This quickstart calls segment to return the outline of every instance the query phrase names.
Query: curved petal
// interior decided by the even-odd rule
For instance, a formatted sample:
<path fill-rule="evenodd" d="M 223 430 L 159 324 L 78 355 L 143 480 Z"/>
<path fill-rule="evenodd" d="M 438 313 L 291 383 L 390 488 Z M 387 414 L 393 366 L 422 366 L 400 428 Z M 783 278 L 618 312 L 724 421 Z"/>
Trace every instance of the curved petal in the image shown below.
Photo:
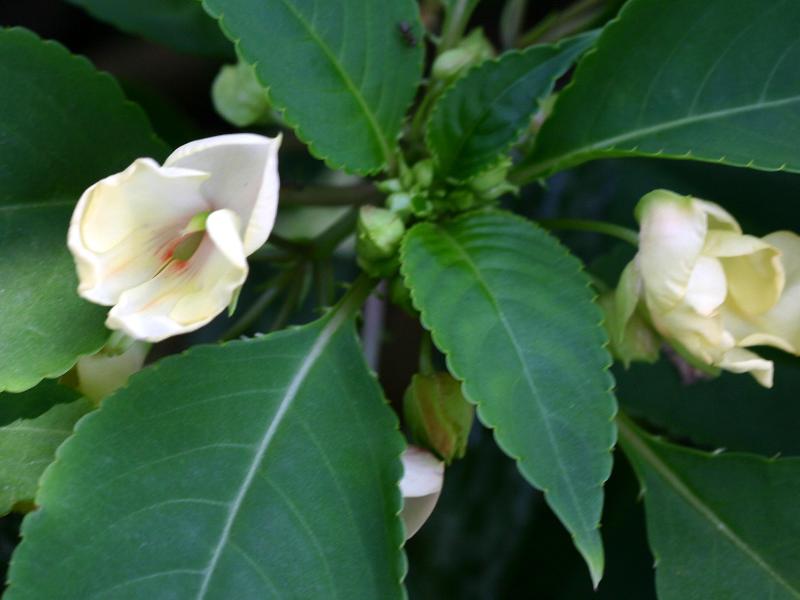
<path fill-rule="evenodd" d="M 401 516 L 405 525 L 407 539 L 414 535 L 429 517 L 437 502 L 443 485 L 444 469 L 444 464 L 427 451 L 410 445 L 401 457 L 404 468 L 404 473 L 399 485 L 404 500 L 404 504 Z"/>
<path fill-rule="evenodd" d="M 765 312 L 777 303 L 783 290 L 785 278 L 778 248 L 754 236 L 736 234 L 732 232 L 709 231 L 703 254 L 720 258 L 727 280 L 729 297 L 743 313 L 753 315 Z"/>
<path fill-rule="evenodd" d="M 637 206 L 636 213 L 640 223 L 640 242 L 637 260 L 651 310 L 667 310 L 677 305 L 685 295 L 694 266 L 703 248 L 707 230 L 707 214 L 693 198 L 664 190 L 657 190 L 644 196 Z"/>
<path fill-rule="evenodd" d="M 693 200 L 707 215 L 708 230 L 730 231 L 736 233 L 741 233 L 741 227 L 733 216 L 719 205 L 715 203 L 695 198 Z"/>
<path fill-rule="evenodd" d="M 214 209 L 230 209 L 237 213 L 241 220 L 241 234 L 247 256 L 263 245 L 273 228 L 278 204 L 279 178 L 277 165 L 281 136 L 270 138 L 253 134 L 230 134 L 190 142 L 174 151 L 165 161 L 164 165 L 202 170 L 212 174 L 202 189 Z"/>
<path fill-rule="evenodd" d="M 112 329 L 120 329 L 132 337 L 153 342 L 198 329 L 209 322 L 226 308 L 246 278 L 248 270 L 245 254 L 239 234 L 240 226 L 238 215 L 229 209 L 211 212 L 206 222 L 206 234 L 193 256 L 185 261 L 173 261 L 153 279 L 123 293 L 118 303 L 110 310 L 106 325 Z"/>
<path fill-rule="evenodd" d="M 680 343 L 687 351 L 709 365 L 717 364 L 724 352 L 734 347 L 735 343 L 734 337 L 723 328 L 722 318 L 718 316 L 703 316 L 687 305 L 681 305 L 667 312 L 658 313 L 651 311 L 651 318 L 654 326 L 661 335 L 668 339 L 673 339 Z"/>
<path fill-rule="evenodd" d="M 124 171 L 101 180 L 86 190 L 81 197 L 72 216 L 68 234 L 68 246 L 75 258 L 80 283 L 77 292 L 83 297 L 98 304 L 113 305 L 125 290 L 145 282 L 154 275 L 163 264 L 163 259 L 160 255 L 163 247 L 193 215 L 208 208 L 199 189 L 208 175 L 194 170 L 161 167 L 151 159 L 139 159 Z"/>
<path fill-rule="evenodd" d="M 684 301 L 701 316 L 711 316 L 725 301 L 727 294 L 726 276 L 721 263 L 718 259 L 705 256 L 699 256 L 690 277 Z"/>
<path fill-rule="evenodd" d="M 738 373 L 750 373 L 763 387 L 772 388 L 773 382 L 774 364 L 770 361 L 762 358 L 753 352 L 740 348 L 736 348 L 727 352 L 723 357 L 719 364 L 720 367 L 731 372 Z"/>
<path fill-rule="evenodd" d="M 764 241 L 780 251 L 780 259 L 785 276 L 785 284 L 779 300 L 770 310 L 759 315 L 745 315 L 734 306 L 727 306 L 724 315 L 726 327 L 735 335 L 740 346 L 770 345 L 800 356 L 800 236 L 790 231 L 780 231 L 764 236 Z"/>

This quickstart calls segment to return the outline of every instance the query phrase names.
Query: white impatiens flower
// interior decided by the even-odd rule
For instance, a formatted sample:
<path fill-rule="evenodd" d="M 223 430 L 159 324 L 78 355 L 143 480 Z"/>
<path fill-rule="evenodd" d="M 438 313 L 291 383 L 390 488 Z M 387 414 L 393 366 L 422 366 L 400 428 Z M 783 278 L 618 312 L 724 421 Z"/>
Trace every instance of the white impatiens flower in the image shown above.
<path fill-rule="evenodd" d="M 641 310 L 659 333 L 676 347 L 707 365 L 738 373 L 750 372 L 763 386 L 772 387 L 773 363 L 746 348 L 759 345 L 770 345 L 800 355 L 800 237 L 789 231 L 776 232 L 760 238 L 744 234 L 735 219 L 718 204 L 657 189 L 641 199 L 636 211 L 640 226 L 639 250 L 635 258 L 625 269 L 616 292 L 615 338 L 621 341 L 637 308 Z"/>
<path fill-rule="evenodd" d="M 404 501 L 403 509 L 401 515 L 405 525 L 406 539 L 412 537 L 422 526 L 432 513 L 437 502 L 443 485 L 444 471 L 444 464 L 429 452 L 419 447 L 409 446 L 401 457 L 404 469 L 404 473 L 399 485 Z"/>
<path fill-rule="evenodd" d="M 91 302 L 112 307 L 105 324 L 136 339 L 153 342 L 198 329 L 212 320 L 232 302 L 249 273 L 246 257 L 264 244 L 273 227 L 277 209 L 279 185 L 277 157 L 281 139 L 249 134 L 229 134 L 191 142 L 175 150 L 161 166 L 148 157 L 135 160 L 126 170 L 95 183 L 83 193 L 72 216 L 67 241 L 76 262 L 79 280 L 78 294 Z"/>

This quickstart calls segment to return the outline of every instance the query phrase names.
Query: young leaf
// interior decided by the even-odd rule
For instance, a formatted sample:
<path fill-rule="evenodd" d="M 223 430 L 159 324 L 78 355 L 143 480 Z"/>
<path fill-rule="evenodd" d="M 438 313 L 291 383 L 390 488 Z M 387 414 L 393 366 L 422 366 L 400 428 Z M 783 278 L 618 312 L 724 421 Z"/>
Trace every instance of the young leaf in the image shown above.
<path fill-rule="evenodd" d="M 68 0 L 69 2 L 85 9 L 95 18 L 109 23 L 128 33 L 139 35 L 173 48 L 179 51 L 209 56 L 232 57 L 234 53 L 231 44 L 222 34 L 217 24 L 204 11 L 198 0 L 139 0 L 132 2 L 125 0 Z"/>
<path fill-rule="evenodd" d="M 403 566 L 400 487 L 402 441 L 396 420 L 364 362 L 350 317 L 336 310 L 315 323 L 252 340 L 194 348 L 182 356 L 168 358 L 134 376 L 127 386 L 104 401 L 100 409 L 83 421 L 44 476 L 37 501 L 41 508 L 25 518 L 22 541 L 12 560 L 8 598 L 159 598 L 236 599 L 284 597 L 301 598 L 402 598 Z"/>
<path fill-rule="evenodd" d="M 800 20 L 800 3 L 780 0 L 670 0 L 632 0 L 626 4 L 617 20 L 605 28 L 594 51 L 579 65 L 572 84 L 558 99 L 552 118 L 544 124 L 532 154 L 523 161 L 516 174 L 517 181 L 528 181 L 591 159 L 606 156 L 656 156 L 710 161 L 759 169 L 800 171 L 797 141 L 800 137 L 800 121 L 796 117 L 800 102 L 800 81 L 795 74 L 795 66 L 800 60 L 800 47 L 797 43 L 797 24 Z"/>
<path fill-rule="evenodd" d="M 329 0 L 325 2 L 290 0 L 267 2 L 260 0 L 202 0 L 208 12 L 219 19 L 222 29 L 235 44 L 242 59 L 254 65 L 258 77 L 269 90 L 273 105 L 284 111 L 284 117 L 296 130 L 299 137 L 308 143 L 312 152 L 333 167 L 360 173 L 374 173 L 394 162 L 398 136 L 405 112 L 412 100 L 421 75 L 423 54 L 423 33 L 417 2 L 406 0 L 379 3 L 356 0 Z"/>
<path fill-rule="evenodd" d="M 611 360 L 603 347 L 607 340 L 600 325 L 601 317 L 580 264 L 556 240 L 529 222 L 502 212 L 471 213 L 441 224 L 419 223 L 407 234 L 402 251 L 402 270 L 416 307 L 421 310 L 424 325 L 431 330 L 436 345 L 447 354 L 450 371 L 464 382 L 465 397 L 477 404 L 480 419 L 495 430 L 496 441 L 518 464 L 527 481 L 545 492 L 545 498 L 570 532 L 588 564 L 595 584 L 603 572 L 603 550 L 598 528 L 603 499 L 602 486 L 610 474 L 616 432 L 613 419 L 616 409 L 608 367 Z"/>
<path fill-rule="evenodd" d="M 800 597 L 800 519 L 800 459 L 769 459 L 743 454 L 712 455 L 665 443 L 645 434 L 626 419 L 620 422 L 620 443 L 637 471 L 644 491 L 650 544 L 656 558 L 658 595 L 661 600 L 704 600 L 710 598 L 742 599 L 765 598 L 795 600 Z"/>
<path fill-rule="evenodd" d="M 529 126 L 532 115 L 538 110 L 540 101 L 550 94 L 555 82 L 594 41 L 597 35 L 594 31 L 555 45 L 535 46 L 524 51 L 509 51 L 496 60 L 485 62 L 457 81 L 437 102 L 428 124 L 426 140 L 438 163 L 442 176 L 464 180 L 489 166 L 517 140 L 524 129 Z"/>
<path fill-rule="evenodd" d="M 74 364 L 78 356 L 99 350 L 107 335 L 103 322 L 104 309 L 81 300 L 76 293 L 77 281 L 74 265 L 66 247 L 66 231 L 73 205 L 85 187 L 104 176 L 117 172 L 138 156 L 160 156 L 165 149 L 152 132 L 142 111 L 125 99 L 116 83 L 109 76 L 96 72 L 85 59 L 70 55 L 61 45 L 43 41 L 24 29 L 0 29 L 0 74 L 4 83 L 0 101 L 0 253 L 0 305 L 0 390 L 21 391 L 31 387 L 43 378 L 60 375 Z"/>
<path fill-rule="evenodd" d="M 47 381 L 34 388 L 13 398 L 6 393 L 0 399 L 3 406 L 0 422 L 0 514 L 7 514 L 19 501 L 32 501 L 36 493 L 39 479 L 47 466 L 54 460 L 57 447 L 71 434 L 75 422 L 94 407 L 87 399 L 78 399 L 78 394 L 53 382 Z M 39 408 L 44 408 L 43 412 L 36 414 Z"/>

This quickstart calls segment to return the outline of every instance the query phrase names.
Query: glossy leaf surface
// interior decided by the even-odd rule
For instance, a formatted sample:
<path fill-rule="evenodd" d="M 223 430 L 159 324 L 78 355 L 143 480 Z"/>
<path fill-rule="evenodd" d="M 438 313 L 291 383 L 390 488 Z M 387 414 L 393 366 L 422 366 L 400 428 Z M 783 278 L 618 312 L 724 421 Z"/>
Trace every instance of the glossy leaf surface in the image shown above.
<path fill-rule="evenodd" d="M 241 57 L 255 66 L 258 78 L 269 90 L 273 105 L 283 110 L 284 118 L 309 145 L 313 153 L 335 167 L 359 173 L 376 172 L 393 162 L 398 136 L 404 115 L 412 100 L 421 75 L 423 52 L 419 6 L 412 0 L 395 0 L 383 3 L 343 0 L 320 2 L 309 0 L 284 0 L 269 2 L 258 0 L 204 0 L 205 8 L 219 20 L 223 31 L 234 42 Z M 408 39 L 401 34 L 401 26 L 410 28 L 413 34 Z"/>
<path fill-rule="evenodd" d="M 570 532 L 588 564 L 594 581 L 598 581 L 603 571 L 603 550 L 598 528 L 603 499 L 602 485 L 610 474 L 615 433 L 613 418 L 617 405 L 610 391 L 612 386 L 601 319 L 579 261 L 569 254 L 555 239 L 529 222 L 502 212 L 471 213 L 442 224 L 425 223 L 414 226 L 405 239 L 402 252 L 402 270 L 416 307 L 421 310 L 423 324 L 432 331 L 435 344 L 447 355 L 451 373 L 464 381 L 465 396 L 478 405 L 479 418 L 494 430 L 499 446 L 517 462 L 525 478 L 545 493 L 546 499 Z"/>
<path fill-rule="evenodd" d="M 659 598 L 663 600 L 702 600 L 717 598 L 749 600 L 753 598 L 794 599 L 800 597 L 800 546 L 796 542 L 800 535 L 800 459 L 769 459 L 745 454 L 708 454 L 665 443 L 649 436 L 631 424 L 620 424 L 620 443 L 639 474 L 645 494 L 648 535 L 657 565 L 656 581 Z"/>
<path fill-rule="evenodd" d="M 797 25 L 800 21 L 800 3 L 793 0 L 670 0 L 632 0 L 625 5 L 618 19 L 605 28 L 594 51 L 579 65 L 572 85 L 560 96 L 550 120 L 543 126 L 533 154 L 524 160 L 516 175 L 519 181 L 528 181 L 591 159 L 606 156 L 652 156 L 701 160 L 762 169 L 800 171 L 800 155 L 797 144 L 800 134 L 800 80 L 796 76 L 796 65 L 800 59 L 800 47 L 797 43 Z"/>
<path fill-rule="evenodd" d="M 253 340 L 194 348 L 184 355 L 168 358 L 134 376 L 128 386 L 105 400 L 99 410 L 85 420 L 59 452 L 58 462 L 45 474 L 37 501 L 42 508 L 25 519 L 22 543 L 13 557 L 7 599 L 114 598 L 262 599 L 267 598 L 402 598 L 403 563 L 399 487 L 403 442 L 397 430 L 397 422 L 363 360 L 350 318 L 337 311 L 315 323 Z"/>

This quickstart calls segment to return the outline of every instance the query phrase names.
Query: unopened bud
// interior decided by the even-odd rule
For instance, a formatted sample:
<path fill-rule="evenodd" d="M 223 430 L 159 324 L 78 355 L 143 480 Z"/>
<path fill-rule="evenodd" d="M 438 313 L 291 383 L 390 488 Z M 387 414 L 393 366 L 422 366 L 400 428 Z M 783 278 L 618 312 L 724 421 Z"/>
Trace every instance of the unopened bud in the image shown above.
<path fill-rule="evenodd" d="M 414 176 L 416 188 L 417 187 L 421 189 L 426 189 L 431 186 L 434 176 L 434 165 L 432 159 L 425 159 L 416 163 L 412 168 L 412 172 Z"/>
<path fill-rule="evenodd" d="M 390 274 L 396 269 L 398 262 L 396 255 L 405 232 L 403 221 L 397 214 L 387 209 L 370 206 L 364 206 L 360 209 L 357 227 L 357 238 L 356 247 L 359 265 L 367 272 L 374 276 L 385 276 Z"/>
<path fill-rule="evenodd" d="M 612 291 L 601 294 L 596 301 L 604 312 L 604 325 L 609 338 L 609 350 L 614 358 L 620 361 L 626 368 L 634 361 L 639 362 L 654 363 L 658 360 L 660 342 L 657 334 L 637 312 L 633 312 L 623 324 L 615 299 L 615 293 Z"/>
<path fill-rule="evenodd" d="M 485 172 L 478 175 L 469 181 L 469 187 L 481 201 L 486 202 L 494 200 L 507 193 L 518 193 L 518 187 L 508 182 L 506 178 L 512 165 L 511 158 L 505 157 L 500 163 Z"/>
<path fill-rule="evenodd" d="M 448 464 L 465 454 L 469 435 L 474 417 L 474 408 L 463 396 L 460 383 L 448 373 L 441 372 L 427 375 L 415 374 L 404 398 L 404 416 L 414 442 L 433 451 Z"/>
<path fill-rule="evenodd" d="M 264 123 L 269 120 L 271 108 L 266 91 L 257 80 L 253 67 L 248 64 L 240 62 L 235 65 L 226 65 L 221 68 L 212 85 L 212 101 L 217 112 L 227 121 L 238 127 L 244 127 L 257 123 Z"/>
<path fill-rule="evenodd" d="M 80 358 L 76 366 L 76 371 L 78 379 L 78 389 L 83 395 L 96 404 L 113 392 L 124 385 L 132 374 L 139 371 L 142 367 L 150 347 L 149 343 L 134 340 L 122 353 L 115 353 L 114 349 L 108 347 L 96 354 Z"/>
<path fill-rule="evenodd" d="M 432 67 L 432 74 L 434 79 L 445 81 L 456 78 L 472 66 L 476 65 L 494 56 L 494 49 L 483 33 L 482 29 L 478 28 L 474 30 L 459 43 L 456 47 L 446 51 L 436 58 Z"/>

